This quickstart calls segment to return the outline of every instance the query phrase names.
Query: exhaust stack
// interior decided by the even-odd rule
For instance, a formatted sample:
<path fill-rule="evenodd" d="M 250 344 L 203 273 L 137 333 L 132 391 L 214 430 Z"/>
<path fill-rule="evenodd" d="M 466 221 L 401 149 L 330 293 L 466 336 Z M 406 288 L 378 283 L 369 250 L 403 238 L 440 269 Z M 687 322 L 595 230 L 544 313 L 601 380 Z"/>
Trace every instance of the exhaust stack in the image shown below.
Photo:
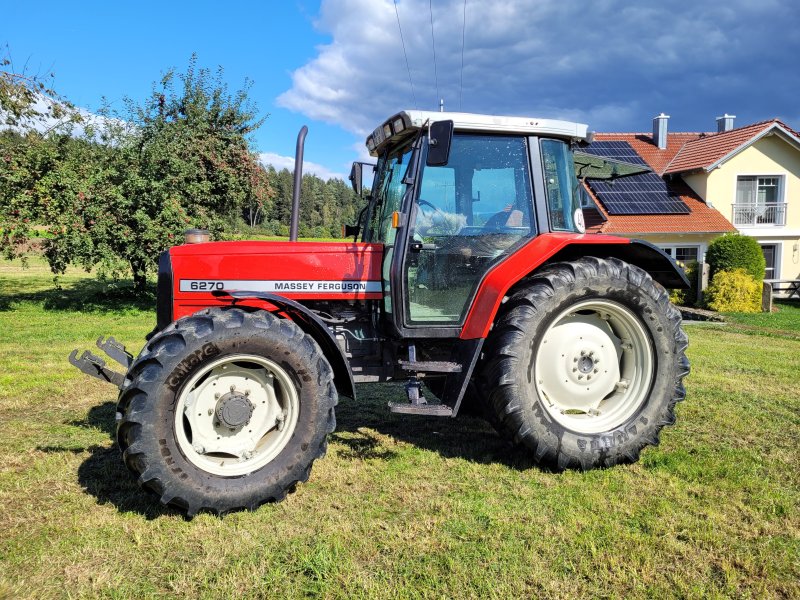
<path fill-rule="evenodd" d="M 297 241 L 299 217 L 299 211 L 300 197 L 302 178 L 302 171 L 304 147 L 304 143 L 308 128 L 304 125 L 299 132 L 297 140 L 295 162 L 292 205 L 289 241 Z"/>

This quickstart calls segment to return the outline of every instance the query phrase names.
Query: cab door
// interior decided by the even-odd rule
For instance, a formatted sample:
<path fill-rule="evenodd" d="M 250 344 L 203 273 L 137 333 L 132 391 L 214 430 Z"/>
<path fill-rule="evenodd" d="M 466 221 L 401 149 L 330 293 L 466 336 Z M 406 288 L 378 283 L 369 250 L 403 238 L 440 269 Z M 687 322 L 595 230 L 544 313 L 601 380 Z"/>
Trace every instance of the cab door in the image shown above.
<path fill-rule="evenodd" d="M 521 136 L 454 134 L 447 164 L 439 166 L 425 166 L 425 160 L 420 160 L 420 173 L 409 208 L 405 242 L 402 246 L 402 256 L 395 256 L 395 316 L 404 329 L 458 335 L 480 280 L 491 267 L 535 235 L 528 138 Z"/>

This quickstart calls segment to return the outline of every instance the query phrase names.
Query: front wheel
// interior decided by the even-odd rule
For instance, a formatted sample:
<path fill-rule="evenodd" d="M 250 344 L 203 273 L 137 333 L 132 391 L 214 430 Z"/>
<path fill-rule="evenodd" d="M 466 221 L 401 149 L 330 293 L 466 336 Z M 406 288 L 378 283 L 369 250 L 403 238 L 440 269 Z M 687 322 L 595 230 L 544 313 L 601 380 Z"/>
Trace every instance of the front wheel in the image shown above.
<path fill-rule="evenodd" d="M 337 399 L 331 367 L 316 343 L 293 323 L 263 311 L 251 313 L 238 309 L 210 309 L 175 322 L 151 339 L 130 370 L 119 400 L 118 440 L 126 464 L 137 477 L 141 486 L 191 516 L 202 509 L 216 513 L 255 508 L 264 502 L 280 500 L 299 482 L 307 480 L 313 461 L 325 453 L 327 435 L 335 426 L 334 409 Z"/>
<path fill-rule="evenodd" d="M 537 461 L 560 469 L 574 467 L 585 469 L 636 461 L 644 446 L 657 444 L 661 427 L 674 422 L 674 405 L 685 397 L 682 379 L 690 372 L 686 356 L 687 338 L 680 326 L 680 314 L 669 302 L 667 292 L 640 269 L 616 259 L 585 258 L 545 268 L 506 302 L 506 309 L 488 338 L 478 382 L 496 417 L 499 431 L 530 450 Z"/>

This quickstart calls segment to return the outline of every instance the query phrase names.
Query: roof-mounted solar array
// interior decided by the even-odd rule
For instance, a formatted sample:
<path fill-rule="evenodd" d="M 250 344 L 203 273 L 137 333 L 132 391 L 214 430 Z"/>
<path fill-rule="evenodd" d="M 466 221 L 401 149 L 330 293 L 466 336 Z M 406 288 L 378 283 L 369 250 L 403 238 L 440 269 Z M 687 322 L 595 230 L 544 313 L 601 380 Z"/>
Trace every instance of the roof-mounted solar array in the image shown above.
<path fill-rule="evenodd" d="M 627 176 L 614 180 L 588 180 L 590 186 L 610 215 L 669 214 L 690 214 L 690 210 L 677 193 L 670 190 L 662 177 L 652 172 Z M 645 162 L 626 141 L 599 141 L 581 149 L 581 152 L 624 162 L 646 166 Z"/>
<path fill-rule="evenodd" d="M 645 162 L 631 146 L 628 142 L 622 141 L 595 141 L 586 147 L 581 149 L 582 152 L 633 164 L 643 165 L 647 166 Z"/>

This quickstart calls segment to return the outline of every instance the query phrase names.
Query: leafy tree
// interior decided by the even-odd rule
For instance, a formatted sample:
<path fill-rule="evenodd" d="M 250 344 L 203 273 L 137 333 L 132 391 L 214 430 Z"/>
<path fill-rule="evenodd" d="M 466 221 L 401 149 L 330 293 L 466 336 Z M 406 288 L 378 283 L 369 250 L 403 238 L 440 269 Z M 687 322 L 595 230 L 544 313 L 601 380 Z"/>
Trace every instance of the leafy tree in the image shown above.
<path fill-rule="evenodd" d="M 79 123 L 81 119 L 79 112 L 65 99 L 56 92 L 53 85 L 55 76 L 52 72 L 41 75 L 15 70 L 8 45 L 0 51 L 0 124 L 21 131 L 53 131 L 64 125 Z"/>
<path fill-rule="evenodd" d="M 45 138 L 47 152 L 28 150 L 19 155 L 5 147 L 6 164 L 0 163 L 2 171 L 20 171 L 14 188 L 0 192 L 0 210 L 5 222 L 0 244 L 6 256 L 17 254 L 29 235 L 32 221 L 46 225 L 49 236 L 45 243 L 45 254 L 53 271 L 59 274 L 70 262 L 116 275 L 131 271 L 137 289 L 145 287 L 147 273 L 155 267 L 159 253 L 177 242 L 187 226 L 207 228 L 218 238 L 234 235 L 248 206 L 263 211 L 273 197 L 266 172 L 251 149 L 248 136 L 263 123 L 247 100 L 248 85 L 231 95 L 222 79 L 222 69 L 214 73 L 197 67 L 194 56 L 185 75 L 168 71 L 141 105 L 127 99 L 124 115 L 101 110 L 103 119 L 87 128 L 82 140 L 51 134 Z"/>

